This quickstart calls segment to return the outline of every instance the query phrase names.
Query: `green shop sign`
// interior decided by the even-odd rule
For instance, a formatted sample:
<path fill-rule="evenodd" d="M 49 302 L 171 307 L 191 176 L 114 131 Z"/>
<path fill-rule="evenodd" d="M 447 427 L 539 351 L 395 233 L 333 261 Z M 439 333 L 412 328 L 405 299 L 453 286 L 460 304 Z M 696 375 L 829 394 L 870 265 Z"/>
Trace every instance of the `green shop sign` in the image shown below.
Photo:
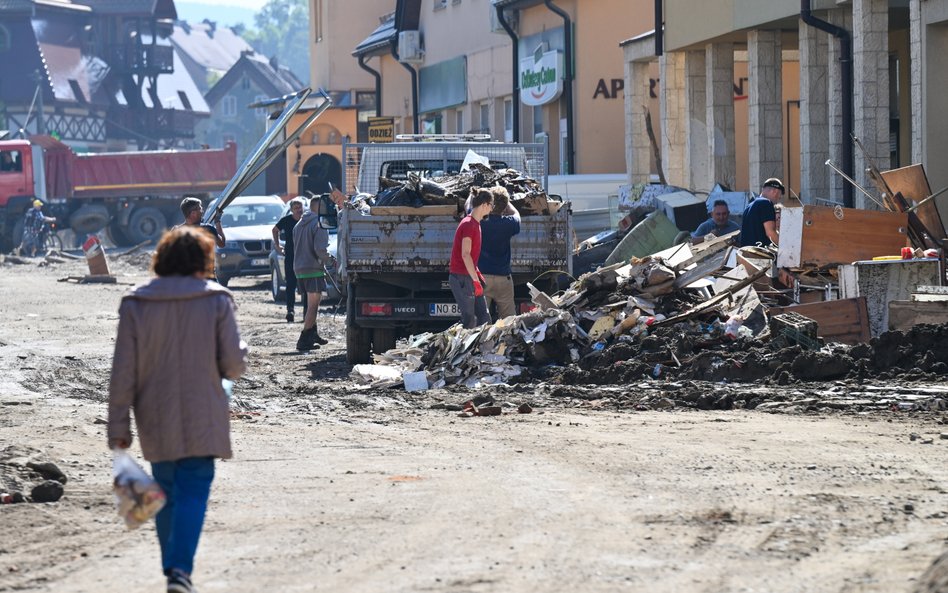
<path fill-rule="evenodd" d="M 520 89 L 521 100 L 523 104 L 534 106 L 546 104 L 558 98 L 563 88 L 563 60 L 561 52 L 555 50 L 542 53 L 537 53 L 520 61 Z"/>

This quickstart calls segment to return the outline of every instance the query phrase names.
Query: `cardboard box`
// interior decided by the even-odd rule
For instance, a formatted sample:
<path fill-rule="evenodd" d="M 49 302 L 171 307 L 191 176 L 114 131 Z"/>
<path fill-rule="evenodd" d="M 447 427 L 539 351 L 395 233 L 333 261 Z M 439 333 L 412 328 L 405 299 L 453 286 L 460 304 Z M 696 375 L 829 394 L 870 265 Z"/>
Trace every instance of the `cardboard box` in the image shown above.
<path fill-rule="evenodd" d="M 110 271 L 103 247 L 97 237 L 90 237 L 83 245 L 83 250 L 89 267 L 90 275 L 95 276 L 111 276 Z"/>

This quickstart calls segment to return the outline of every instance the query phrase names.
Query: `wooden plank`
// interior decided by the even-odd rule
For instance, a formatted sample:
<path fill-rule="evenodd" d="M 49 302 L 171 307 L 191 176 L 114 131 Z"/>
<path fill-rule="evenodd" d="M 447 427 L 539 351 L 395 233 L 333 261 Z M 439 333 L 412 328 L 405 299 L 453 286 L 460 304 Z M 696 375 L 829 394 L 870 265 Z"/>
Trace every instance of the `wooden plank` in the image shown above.
<path fill-rule="evenodd" d="M 891 301 L 889 304 L 888 329 L 905 331 L 919 324 L 942 324 L 948 322 L 948 301 Z"/>
<path fill-rule="evenodd" d="M 920 202 L 929 196 L 932 192 L 922 164 L 915 164 L 888 171 L 881 172 L 882 177 L 893 193 L 901 193 L 906 199 L 915 203 Z M 917 211 L 919 218 L 928 230 L 940 236 L 934 237 L 940 239 L 945 237 L 945 228 L 938 211 L 936 204 L 934 200 L 922 205 Z"/>
<path fill-rule="evenodd" d="M 724 266 L 728 259 L 730 248 L 721 253 L 717 254 L 698 264 L 695 268 L 685 271 L 675 279 L 673 286 L 677 289 L 687 286 L 693 282 L 720 270 Z"/>
<path fill-rule="evenodd" d="M 665 325 L 669 325 L 683 321 L 707 311 L 720 304 L 725 300 L 729 298 L 733 298 L 734 293 L 750 285 L 764 275 L 766 271 L 762 270 L 738 282 L 720 292 L 710 299 L 693 307 L 694 308 L 664 320 L 655 322 L 654 326 Z"/>
<path fill-rule="evenodd" d="M 740 231 L 734 231 L 734 232 L 717 238 L 711 241 L 695 245 L 689 247 L 690 251 L 693 255 L 683 261 L 676 263 L 667 259 L 665 264 L 670 264 L 674 263 L 673 270 L 677 272 L 682 270 L 692 264 L 701 261 L 726 248 L 731 244 L 731 240 L 736 238 Z M 660 253 L 653 255 L 662 255 Z"/>
<path fill-rule="evenodd" d="M 908 217 L 906 213 L 887 212 L 807 205 L 800 209 L 793 209 L 795 216 L 788 217 L 786 212 L 781 212 L 781 243 L 778 253 L 778 265 L 785 267 L 824 267 L 871 259 L 883 255 L 898 255 L 906 242 L 906 230 L 908 226 Z M 788 226 L 799 225 L 799 245 L 784 240 L 784 232 L 790 237 L 797 230 Z"/>
<path fill-rule="evenodd" d="M 826 340 L 852 344 L 869 341 L 870 335 L 868 316 L 865 297 L 859 297 L 850 299 L 827 301 L 782 307 L 770 307 L 767 312 L 772 315 L 790 312 L 794 312 L 814 320 L 818 325 L 818 335 Z"/>

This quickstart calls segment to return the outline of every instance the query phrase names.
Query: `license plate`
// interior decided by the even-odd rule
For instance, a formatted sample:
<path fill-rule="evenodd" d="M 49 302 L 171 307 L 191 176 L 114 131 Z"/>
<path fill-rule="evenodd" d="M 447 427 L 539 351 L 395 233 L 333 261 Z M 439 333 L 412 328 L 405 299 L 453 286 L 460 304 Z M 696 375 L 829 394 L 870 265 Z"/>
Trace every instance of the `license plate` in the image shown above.
<path fill-rule="evenodd" d="M 460 317 L 460 310 L 457 303 L 431 303 L 429 307 L 429 312 L 430 316 L 449 316 Z"/>
<path fill-rule="evenodd" d="M 268 259 L 263 258 L 259 258 L 257 259 L 252 259 L 251 261 L 251 265 L 255 267 L 260 266 L 267 266 L 269 262 L 268 263 Z"/>

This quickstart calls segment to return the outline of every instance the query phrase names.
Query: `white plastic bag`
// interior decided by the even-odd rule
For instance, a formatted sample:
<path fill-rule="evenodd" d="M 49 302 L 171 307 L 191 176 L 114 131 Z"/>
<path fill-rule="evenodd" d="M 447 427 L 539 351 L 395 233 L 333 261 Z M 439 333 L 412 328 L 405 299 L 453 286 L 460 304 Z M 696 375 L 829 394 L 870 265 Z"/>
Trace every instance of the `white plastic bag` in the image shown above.
<path fill-rule="evenodd" d="M 115 496 L 118 515 L 124 519 L 127 528 L 135 529 L 156 515 L 163 507 L 166 501 L 166 496 L 156 481 L 123 449 L 113 449 L 113 488 Z"/>

